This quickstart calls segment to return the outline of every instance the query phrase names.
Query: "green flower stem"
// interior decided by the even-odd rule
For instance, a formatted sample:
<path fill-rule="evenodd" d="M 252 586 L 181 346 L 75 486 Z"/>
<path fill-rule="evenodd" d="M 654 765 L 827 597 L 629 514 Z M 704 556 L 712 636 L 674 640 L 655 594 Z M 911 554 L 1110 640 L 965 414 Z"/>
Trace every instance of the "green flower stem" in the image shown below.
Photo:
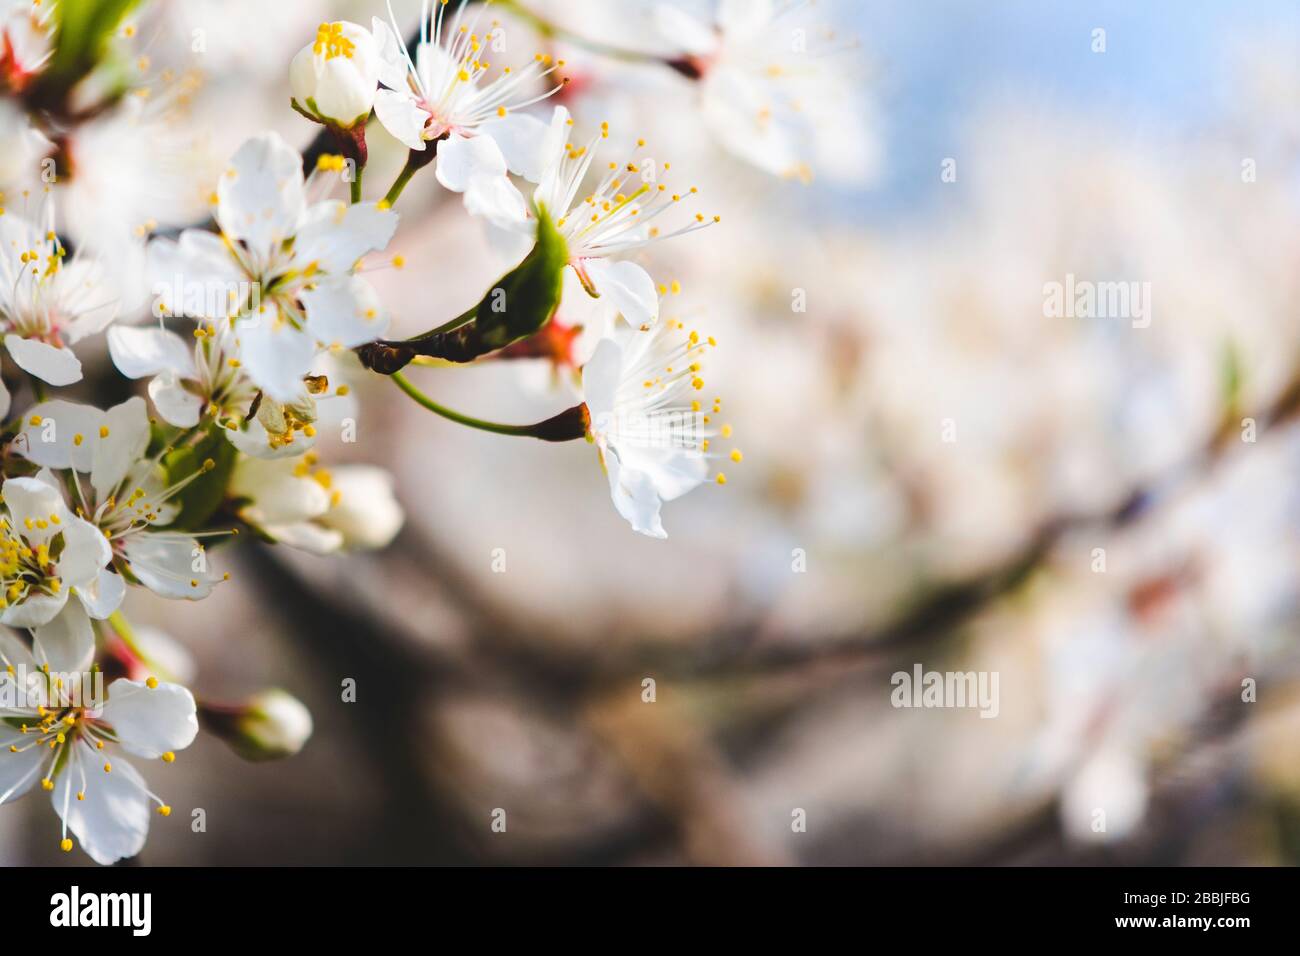
<path fill-rule="evenodd" d="M 350 196 L 352 204 L 359 204 L 362 200 L 362 182 L 364 171 L 364 166 L 357 166 L 355 176 L 350 185 Z"/>
<path fill-rule="evenodd" d="M 408 163 L 403 168 L 389 190 L 385 197 L 385 201 L 390 207 L 395 205 L 405 188 L 419 168 Z"/>
<path fill-rule="evenodd" d="M 521 426 L 499 424 L 461 414 L 434 401 L 413 385 L 400 371 L 389 376 L 398 387 L 418 404 L 441 417 L 468 427 L 500 435 L 535 438 L 546 441 L 568 441 L 586 437 L 588 420 L 585 405 L 580 405 L 544 422 Z"/>
<path fill-rule="evenodd" d="M 390 377 L 399 388 L 420 405 L 430 411 L 451 421 L 473 428 L 501 435 L 529 437 L 533 426 L 514 426 L 495 423 L 467 416 L 441 405 L 431 399 L 412 384 L 399 372 Z"/>

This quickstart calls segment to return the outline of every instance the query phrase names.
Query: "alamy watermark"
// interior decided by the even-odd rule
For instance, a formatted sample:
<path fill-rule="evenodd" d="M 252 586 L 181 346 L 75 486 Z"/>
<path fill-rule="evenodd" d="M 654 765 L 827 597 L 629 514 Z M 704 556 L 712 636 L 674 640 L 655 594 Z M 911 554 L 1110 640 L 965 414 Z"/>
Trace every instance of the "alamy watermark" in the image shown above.
<path fill-rule="evenodd" d="M 999 672 L 953 672 L 925 671 L 921 663 L 916 663 L 911 672 L 897 671 L 891 677 L 891 703 L 894 708 L 977 709 L 981 718 L 996 718 L 1000 712 L 999 691 Z"/>
<path fill-rule="evenodd" d="M 22 663 L 16 665 L 0 679 L 0 710 L 14 710 L 25 711 L 77 709 L 92 717 L 100 716 L 106 699 L 103 670 L 77 672 L 56 672 L 30 668 Z"/>
<path fill-rule="evenodd" d="M 602 413 L 594 417 L 591 424 L 594 433 L 614 436 L 642 447 L 684 450 L 688 457 L 704 455 L 708 450 L 709 431 L 704 427 L 704 413 L 678 410 L 664 410 L 645 412 L 618 411 Z"/>
<path fill-rule="evenodd" d="M 173 276 L 171 282 L 158 282 L 153 285 L 152 313 L 155 318 L 182 318 L 200 319 L 245 314 L 255 321 L 260 312 L 262 297 L 261 282 L 246 280 L 215 280 L 193 281 L 178 273 Z"/>
<path fill-rule="evenodd" d="M 1050 281 L 1043 285 L 1044 316 L 1050 318 L 1113 319 L 1129 319 L 1133 328 L 1144 329 L 1150 326 L 1152 319 L 1151 283 L 1134 281 L 1109 281 L 1097 282 L 1077 279 L 1073 273 L 1068 273 L 1064 282 Z"/>

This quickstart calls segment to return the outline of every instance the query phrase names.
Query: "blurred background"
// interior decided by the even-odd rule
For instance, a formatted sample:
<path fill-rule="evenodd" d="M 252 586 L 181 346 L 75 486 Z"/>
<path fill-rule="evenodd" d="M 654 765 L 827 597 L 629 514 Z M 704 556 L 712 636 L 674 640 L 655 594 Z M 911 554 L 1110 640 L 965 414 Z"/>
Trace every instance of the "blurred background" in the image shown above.
<path fill-rule="evenodd" d="M 131 620 L 169 633 L 194 656 L 196 694 L 219 701 L 277 684 L 309 704 L 316 732 L 299 756 L 249 765 L 207 735 L 150 780 L 178 811 L 153 827 L 143 864 L 1292 864 L 1300 862 L 1300 62 L 1300 10 L 1282 0 L 883 2 L 802 5 L 785 16 L 836 33 L 818 67 L 835 80 L 836 100 L 803 103 L 818 138 L 809 169 L 773 176 L 718 135 L 693 81 L 664 65 L 602 55 L 500 11 L 516 49 L 564 56 L 574 80 L 562 100 L 589 131 L 603 120 L 671 161 L 723 224 L 636 255 L 658 281 L 682 283 L 663 307 L 719 339 L 711 379 L 746 458 L 723 487 L 707 486 L 664 509 L 667 542 L 636 537 L 614 511 L 594 450 L 470 432 L 423 412 L 384 380 L 355 370 L 359 441 L 323 444 L 323 459 L 389 467 L 408 523 L 383 552 L 323 559 L 242 540 L 218 554 L 234 578 L 200 606 L 130 594 Z M 287 62 L 325 19 L 387 16 L 380 2 L 162 0 L 141 10 L 137 37 L 151 76 L 165 68 L 196 77 L 181 103 L 147 129 L 91 131 L 63 215 L 181 224 L 198 216 L 220 163 L 249 135 L 270 127 L 304 148 L 317 131 L 288 108 Z M 406 335 L 464 311 L 503 270 L 480 226 L 426 174 L 403 195 L 396 251 L 408 266 L 370 275 Z M 454 408 L 500 421 L 539 421 L 574 402 L 543 368 L 503 362 L 411 375 Z M 999 712 L 893 707 L 891 675 L 915 669 L 997 674 Z M 1045 288 L 1069 278 L 1149 284 L 1150 321 L 1046 315 Z M 622 51 L 647 43 L 640 1 L 530 0 L 531 11 Z M 48 807 L 34 797 L 0 813 L 0 862 L 62 863 Z M 372 123 L 369 189 L 391 181 L 405 152 Z M 415 0 L 392 2 L 404 31 L 416 23 Z M 206 810 L 207 832 L 190 832 L 191 809 Z"/>

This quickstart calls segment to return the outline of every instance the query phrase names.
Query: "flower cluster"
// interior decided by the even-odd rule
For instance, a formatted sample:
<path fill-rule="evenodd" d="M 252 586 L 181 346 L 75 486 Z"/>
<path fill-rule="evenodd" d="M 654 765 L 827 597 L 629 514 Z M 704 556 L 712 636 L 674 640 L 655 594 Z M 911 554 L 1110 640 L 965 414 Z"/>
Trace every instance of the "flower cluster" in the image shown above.
<path fill-rule="evenodd" d="M 106 864 L 140 852 L 152 814 L 172 811 L 118 751 L 170 764 L 203 726 L 254 759 L 295 753 L 311 732 L 310 716 L 292 696 L 269 690 L 239 706 L 196 697 L 125 617 L 133 588 L 170 600 L 203 601 L 230 579 L 230 543 L 239 535 L 323 555 L 386 546 L 405 519 L 387 471 L 342 461 L 332 432 L 356 430 L 355 390 L 373 390 L 386 378 L 425 409 L 457 423 L 497 434 L 592 444 L 618 514 L 639 534 L 666 538 L 661 508 L 697 487 L 728 482 L 717 461 L 740 462 L 719 398 L 705 387 L 704 367 L 717 342 L 660 308 L 677 283 L 653 279 L 645 253 L 654 245 L 716 226 L 721 219 L 698 207 L 700 192 L 640 138 L 618 140 L 608 121 L 581 126 L 566 103 L 567 65 L 551 47 L 518 55 L 488 2 L 424 0 L 415 34 L 405 38 L 392 5 L 368 25 L 326 21 L 286 65 L 293 109 L 315 125 L 313 147 L 300 151 L 275 132 L 255 132 L 200 184 L 209 217 L 174 229 L 171 208 L 137 219 L 138 203 L 99 190 L 88 204 L 87 143 L 147 139 L 184 110 L 199 83 L 135 58 L 140 82 L 122 84 L 108 60 L 127 58 L 136 27 L 121 17 L 131 4 L 101 3 L 103 16 L 83 17 L 104 35 L 80 36 L 52 0 L 0 9 L 0 124 L 7 146 L 0 165 L 0 332 L 9 361 L 0 391 L 4 446 L 0 515 L 0 745 L 0 804 L 40 784 L 63 822 L 61 843 Z M 428 289 L 429 316 L 402 338 L 369 273 L 407 262 L 391 248 L 404 223 L 398 200 L 425 167 L 443 190 L 456 194 L 509 269 L 475 307 L 458 315 Z M 407 369 L 541 358 L 579 392 L 579 403 L 530 425 L 500 425 L 445 408 L 410 381 Z M 747 97 L 726 99 L 743 73 L 732 50 L 764 27 L 734 14 L 714 32 L 664 12 L 658 23 L 686 42 L 689 55 L 649 57 L 671 75 L 704 77 L 709 111 L 748 110 Z M 406 156 L 395 181 L 368 199 L 364 178 L 376 134 Z M 79 227 L 114 216 L 131 220 L 107 231 Z M 112 363 L 98 362 L 86 343 L 105 346 Z M 78 400 L 49 393 L 76 386 Z M 785 157 L 767 134 L 761 148 Z"/>

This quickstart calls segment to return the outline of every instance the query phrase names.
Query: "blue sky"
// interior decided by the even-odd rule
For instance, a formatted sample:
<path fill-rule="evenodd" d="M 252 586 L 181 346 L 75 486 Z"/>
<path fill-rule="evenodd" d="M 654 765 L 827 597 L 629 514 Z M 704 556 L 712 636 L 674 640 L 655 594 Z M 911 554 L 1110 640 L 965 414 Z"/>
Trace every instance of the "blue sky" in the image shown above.
<path fill-rule="evenodd" d="M 1022 97 L 1035 105 L 1104 112 L 1151 135 L 1178 135 L 1215 119 L 1233 94 L 1232 78 L 1225 69 L 1225 54 L 1236 38 L 1265 35 L 1300 52 L 1300 3 L 1295 0 L 861 0 L 852 0 L 856 31 L 879 67 L 878 89 L 887 153 L 885 178 L 858 206 L 873 218 L 894 216 L 938 187 L 937 158 L 955 153 L 966 118 L 984 101 Z M 1100 55 L 1091 52 L 1092 29 L 1106 29 L 1107 53 Z"/>

